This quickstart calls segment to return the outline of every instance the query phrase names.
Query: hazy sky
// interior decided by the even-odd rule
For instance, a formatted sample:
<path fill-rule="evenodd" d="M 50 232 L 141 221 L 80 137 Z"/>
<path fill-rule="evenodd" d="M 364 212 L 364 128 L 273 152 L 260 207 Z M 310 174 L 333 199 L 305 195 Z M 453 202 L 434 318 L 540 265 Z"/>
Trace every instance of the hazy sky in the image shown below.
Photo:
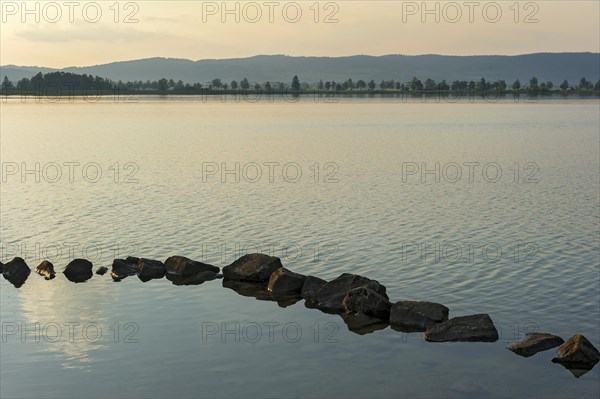
<path fill-rule="evenodd" d="M 442 54 L 461 55 L 484 54 L 519 54 L 535 52 L 600 51 L 600 1 L 551 1 L 521 2 L 515 7 L 515 1 L 430 1 L 423 7 L 423 2 L 389 1 L 374 2 L 370 1 L 276 1 L 236 2 L 170 1 L 66 1 L 46 2 L 28 1 L 26 11 L 21 2 L 1 0 L 0 64 L 32 65 L 57 67 L 90 65 L 115 61 L 153 57 L 168 57 L 194 59 L 243 57 L 261 54 L 338 56 L 358 54 Z M 225 6 L 231 13 L 225 13 Z"/>

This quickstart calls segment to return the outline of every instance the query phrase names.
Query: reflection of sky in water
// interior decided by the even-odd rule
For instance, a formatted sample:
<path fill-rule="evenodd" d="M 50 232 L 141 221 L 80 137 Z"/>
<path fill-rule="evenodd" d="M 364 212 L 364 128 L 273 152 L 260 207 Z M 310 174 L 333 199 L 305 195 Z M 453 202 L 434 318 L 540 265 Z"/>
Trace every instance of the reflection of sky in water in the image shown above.
<path fill-rule="evenodd" d="M 303 248 L 300 256 L 282 262 L 294 271 L 330 279 L 344 272 L 361 273 L 386 285 L 391 300 L 433 300 L 450 307 L 450 317 L 475 313 L 489 313 L 502 336 L 495 344 L 423 343 L 420 334 L 403 334 L 388 328 L 364 335 L 351 333 L 340 317 L 308 309 L 300 302 L 282 309 L 275 303 L 244 297 L 214 281 L 197 286 L 176 287 L 164 279 L 143 284 L 134 276 L 114 284 L 108 275 L 80 284 L 69 283 L 61 273 L 50 282 L 33 273 L 19 291 L 0 278 L 1 321 L 55 323 L 95 323 L 103 329 L 103 338 L 94 344 L 77 335 L 75 342 L 3 343 L 1 349 L 2 396 L 120 396 L 137 397 L 192 396 L 399 396 L 524 396 L 598 396 L 599 366 L 579 379 L 551 361 L 553 350 L 524 359 L 503 348 L 507 343 L 524 334 L 529 326 L 567 338 L 579 331 L 600 348 L 598 291 L 598 101 L 539 104 L 423 104 L 351 100 L 337 104 L 240 104 L 204 103 L 188 98 L 178 101 L 153 100 L 136 104 L 2 104 L 2 161 L 99 163 L 105 171 L 116 162 L 138 164 L 139 184 L 115 184 L 110 173 L 99 182 L 21 184 L 10 182 L 1 185 L 2 243 L 26 243 L 28 247 L 65 242 L 136 245 L 141 255 L 162 260 L 175 253 L 202 260 L 202 248 L 226 245 L 228 256 L 210 253 L 207 260 L 219 266 L 232 262 L 235 244 L 295 244 Z M 297 183 L 201 183 L 202 162 L 298 162 L 310 178 Z M 499 162 L 508 178 L 495 184 L 402 182 L 401 169 L 403 162 Z M 402 244 L 408 241 L 421 243 L 472 242 L 495 243 L 502 247 L 502 258 L 492 263 L 480 256 L 459 262 L 402 260 Z M 258 343 L 202 340 L 204 322 L 239 324 L 277 322 L 276 337 L 286 323 L 297 322 L 304 333 L 299 343 L 261 339 Z M 510 165 L 535 161 L 540 167 L 538 185 L 514 184 Z M 339 165 L 338 184 L 313 183 L 308 166 L 332 161 Z M 514 262 L 512 248 L 515 242 L 536 242 L 540 252 L 528 262 Z M 311 327 L 332 322 L 338 326 L 335 343 L 314 342 Z M 337 253 L 315 262 L 315 243 L 337 243 Z M 139 326 L 138 343 L 124 343 L 123 325 L 130 321 Z M 113 253 L 107 249 L 93 266 L 110 266 Z M 120 343 L 113 342 L 112 324 L 121 325 Z M 53 260 L 59 272 L 69 259 Z M 40 260 L 26 259 L 33 270 Z"/>

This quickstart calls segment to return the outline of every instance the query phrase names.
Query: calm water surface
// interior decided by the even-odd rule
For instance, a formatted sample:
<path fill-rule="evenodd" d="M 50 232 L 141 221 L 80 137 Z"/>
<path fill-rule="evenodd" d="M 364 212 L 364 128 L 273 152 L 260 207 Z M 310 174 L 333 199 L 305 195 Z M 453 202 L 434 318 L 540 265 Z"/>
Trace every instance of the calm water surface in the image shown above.
<path fill-rule="evenodd" d="M 0 227 L 3 263 L 19 255 L 33 268 L 46 257 L 60 270 L 74 257 L 88 257 L 97 266 L 110 266 L 113 258 L 134 255 L 160 259 L 179 254 L 223 267 L 245 252 L 265 252 L 281 257 L 286 268 L 331 280 L 343 272 L 360 273 L 386 285 L 391 301 L 407 299 L 436 301 L 450 307 L 450 317 L 489 312 L 501 336 L 496 343 L 426 343 L 420 333 L 404 334 L 388 327 L 374 331 L 347 326 L 341 317 L 306 308 L 302 301 L 287 307 L 239 295 L 217 280 L 197 286 L 175 286 L 165 279 L 142 283 L 135 275 L 115 284 L 107 274 L 76 285 L 60 274 L 50 282 L 33 273 L 19 290 L 2 278 L 0 282 L 2 333 L 0 375 L 1 397 L 357 397 L 599 397 L 600 366 L 578 379 L 560 365 L 552 364 L 553 350 L 524 359 L 503 348 L 529 331 L 551 332 L 566 339 L 579 332 L 600 348 L 599 193 L 599 105 L 597 100 L 557 100 L 532 103 L 426 103 L 395 100 L 343 100 L 339 103 L 239 102 L 190 98 L 144 99 L 135 104 L 114 103 L 110 98 L 96 103 L 3 102 L 1 106 L 1 154 L 3 166 Z M 403 176 L 403 167 L 435 170 L 437 162 L 441 172 Z M 38 163 L 40 173 L 20 175 L 23 168 L 33 171 Z M 467 163 L 476 162 L 471 182 Z M 75 162 L 71 180 L 67 163 Z M 16 165 L 20 169 L 14 176 L 7 171 Z"/>

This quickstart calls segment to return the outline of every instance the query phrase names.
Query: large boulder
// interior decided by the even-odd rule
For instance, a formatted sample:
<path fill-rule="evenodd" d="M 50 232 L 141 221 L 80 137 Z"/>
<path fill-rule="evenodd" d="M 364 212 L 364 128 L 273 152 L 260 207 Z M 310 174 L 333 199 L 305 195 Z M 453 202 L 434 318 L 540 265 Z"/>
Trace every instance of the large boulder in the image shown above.
<path fill-rule="evenodd" d="M 506 348 L 523 357 L 529 357 L 534 355 L 539 352 L 547 350 L 561 345 L 565 342 L 561 337 L 546 333 L 527 333 L 523 340 L 508 345 Z"/>
<path fill-rule="evenodd" d="M 343 300 L 343 304 L 347 312 L 360 313 L 386 321 L 389 320 L 391 306 L 392 306 L 387 297 L 381 295 L 369 288 L 364 286 L 352 289 L 347 292 Z"/>
<path fill-rule="evenodd" d="M 485 314 L 477 314 L 475 315 L 457 317 L 429 327 L 425 332 L 425 340 L 432 342 L 460 341 L 465 342 L 494 342 L 498 340 L 498 333 L 489 315 Z"/>
<path fill-rule="evenodd" d="M 15 257 L 14 259 L 8 262 L 3 266 L 2 273 L 3 277 L 7 280 L 17 288 L 19 288 L 24 284 L 28 277 L 31 272 L 31 270 L 24 260 L 19 257 Z"/>
<path fill-rule="evenodd" d="M 301 292 L 306 277 L 300 274 L 292 272 L 282 267 L 274 271 L 271 275 L 267 287 L 268 291 L 275 295 L 294 296 L 294 295 L 299 296 Z"/>
<path fill-rule="evenodd" d="M 146 282 L 153 279 L 160 279 L 164 277 L 165 273 L 165 269 L 164 265 L 161 261 L 148 259 L 144 258 L 140 258 L 136 265 L 137 273 L 139 278 L 142 282 Z"/>
<path fill-rule="evenodd" d="M 77 283 L 86 281 L 93 276 L 92 269 L 93 266 L 91 262 L 85 259 L 74 259 L 67 265 L 63 272 L 65 276 L 69 281 Z"/>
<path fill-rule="evenodd" d="M 114 259 L 112 265 L 111 276 L 114 280 L 119 281 L 129 276 L 134 276 L 137 272 L 137 258 L 129 258 L 125 259 Z"/>
<path fill-rule="evenodd" d="M 55 274 L 54 267 L 52 263 L 46 260 L 44 260 L 37 266 L 36 271 L 39 274 L 45 277 L 46 280 L 50 280 L 54 278 L 55 278 Z"/>
<path fill-rule="evenodd" d="M 362 287 L 369 288 L 386 299 L 388 299 L 385 287 L 376 281 L 359 275 L 344 273 L 335 279 L 326 283 L 312 295 L 309 295 L 306 299 L 312 303 L 312 306 L 326 312 L 336 313 L 345 311 L 346 308 L 343 302 L 346 295 L 349 291 L 355 288 Z"/>
<path fill-rule="evenodd" d="M 4 265 L 4 263 L 0 262 L 0 273 L 4 272 L 3 271 Z"/>
<path fill-rule="evenodd" d="M 219 273 L 220 269 L 215 266 L 197 261 L 181 256 L 171 256 L 164 262 L 165 272 L 169 274 L 188 277 L 189 276 L 194 276 L 202 272 L 208 272 Z"/>
<path fill-rule="evenodd" d="M 600 353 L 582 334 L 577 334 L 573 336 L 565 343 L 557 349 L 558 356 L 552 359 L 552 362 L 561 364 L 570 369 L 591 370 L 600 360 Z"/>
<path fill-rule="evenodd" d="M 243 255 L 231 264 L 223 268 L 223 274 L 225 279 L 253 282 L 268 282 L 272 273 L 282 267 L 280 259 L 276 257 L 258 253 Z"/>
<path fill-rule="evenodd" d="M 310 275 L 305 277 L 301 291 L 301 297 L 307 299 L 313 297 L 316 292 L 324 285 L 328 282 L 327 281 Z"/>
<path fill-rule="evenodd" d="M 407 301 L 400 301 L 392 304 L 390 315 L 390 323 L 394 326 L 399 327 L 407 331 L 424 331 L 435 324 L 448 320 L 449 309 L 442 304 L 431 302 Z"/>

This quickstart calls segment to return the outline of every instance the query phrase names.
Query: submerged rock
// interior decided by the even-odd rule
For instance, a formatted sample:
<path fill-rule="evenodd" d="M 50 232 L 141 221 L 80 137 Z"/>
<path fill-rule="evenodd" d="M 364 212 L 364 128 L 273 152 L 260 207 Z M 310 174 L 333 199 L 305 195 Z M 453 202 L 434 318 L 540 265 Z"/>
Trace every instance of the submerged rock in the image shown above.
<path fill-rule="evenodd" d="M 97 269 L 95 273 L 99 275 L 104 275 L 108 270 L 108 268 L 104 266 L 102 266 Z"/>
<path fill-rule="evenodd" d="M 46 280 L 50 280 L 54 278 L 55 278 L 55 274 L 54 267 L 52 263 L 46 260 L 44 260 L 37 266 L 36 271 L 39 274 L 45 277 Z"/>
<path fill-rule="evenodd" d="M 283 266 L 279 258 L 257 253 L 242 256 L 231 264 L 223 268 L 223 274 L 226 279 L 253 282 L 268 282 L 272 273 Z"/>
<path fill-rule="evenodd" d="M 594 367 L 600 360 L 600 353 L 582 334 L 577 334 L 573 336 L 565 343 L 557 349 L 558 356 L 552 359 L 552 362 L 561 364 L 565 367 L 572 371 L 575 376 L 579 377 Z"/>
<path fill-rule="evenodd" d="M 324 284 L 314 294 L 305 296 L 308 301 L 312 302 L 312 306 L 317 308 L 323 311 L 336 313 L 345 311 L 344 299 L 349 291 L 355 288 L 362 287 L 368 288 L 372 290 L 383 297 L 388 300 L 385 287 L 376 281 L 359 275 L 344 273 L 335 279 Z"/>
<path fill-rule="evenodd" d="M 340 316 L 346 325 L 349 331 L 359 335 L 364 335 L 372 333 L 376 331 L 382 330 L 388 327 L 390 324 L 378 318 L 371 317 L 361 313 L 341 313 Z M 329 330 L 328 324 L 323 324 L 323 334 L 331 333 L 331 339 L 336 339 L 335 331 Z M 324 335 L 324 343 L 328 336 Z M 336 324 L 330 328 L 336 328 L 337 324 Z"/>
<path fill-rule="evenodd" d="M 510 344 L 506 348 L 521 356 L 528 357 L 532 356 L 537 353 L 543 351 L 562 345 L 565 341 L 560 337 L 546 333 L 527 333 L 523 340 Z"/>
<path fill-rule="evenodd" d="M 354 288 L 347 292 L 343 300 L 344 305 L 346 310 L 350 312 L 359 313 L 378 318 L 382 320 L 389 320 L 391 306 L 392 306 L 387 297 L 384 297 L 371 289 L 363 286 L 363 287 Z"/>
<path fill-rule="evenodd" d="M 93 276 L 92 269 L 93 266 L 91 262 L 85 259 L 74 259 L 67 265 L 63 272 L 65 276 L 69 281 L 77 283 L 86 281 Z"/>
<path fill-rule="evenodd" d="M 498 340 L 498 333 L 489 315 L 485 314 L 478 314 L 469 316 L 457 317 L 432 326 L 425 331 L 425 340 L 432 342 L 460 341 L 467 342 L 494 342 Z"/>
<path fill-rule="evenodd" d="M 293 305 L 302 299 L 298 296 L 294 296 L 276 295 L 269 292 L 265 283 L 257 282 L 240 281 L 236 280 L 224 279 L 222 283 L 223 287 L 231 289 L 240 295 L 248 297 L 253 297 L 258 300 L 265 301 L 277 302 L 278 306 L 284 308 Z"/>
<path fill-rule="evenodd" d="M 166 273 L 180 276 L 194 276 L 202 272 L 208 272 L 219 273 L 220 269 L 215 266 L 192 260 L 182 256 L 170 256 L 164 263 L 165 271 Z"/>
<path fill-rule="evenodd" d="M 218 274 L 211 271 L 204 271 L 191 276 L 183 276 L 169 273 L 165 274 L 167 279 L 175 285 L 183 286 L 184 285 L 199 285 L 205 282 L 213 280 L 218 278 Z"/>
<path fill-rule="evenodd" d="M 144 258 L 140 258 L 136 265 L 137 273 L 139 278 L 142 282 L 146 282 L 155 279 L 160 279 L 164 277 L 165 273 L 165 269 L 164 265 L 161 261 L 148 259 Z"/>
<path fill-rule="evenodd" d="M 268 291 L 275 295 L 283 295 L 294 296 L 292 295 L 300 296 L 301 291 L 306 277 L 300 274 L 292 272 L 289 270 L 282 267 L 274 271 L 271 275 L 267 287 Z"/>
<path fill-rule="evenodd" d="M 15 257 L 14 259 L 3 265 L 2 272 L 3 277 L 7 280 L 17 288 L 20 288 L 25 282 L 29 276 L 31 270 L 24 260 L 19 257 Z"/>
<path fill-rule="evenodd" d="M 310 275 L 305 277 L 301 291 L 301 297 L 306 299 L 313 296 L 321 287 L 327 283 L 327 281 Z"/>
<path fill-rule="evenodd" d="M 390 315 L 390 324 L 402 330 L 413 332 L 420 331 L 424 331 L 428 328 L 438 323 L 448 320 L 449 309 L 442 304 L 431 302 L 407 301 L 400 301 L 392 304 Z"/>
<path fill-rule="evenodd" d="M 114 280 L 119 281 L 129 276 L 135 275 L 137 272 L 137 263 L 136 258 L 128 258 L 126 259 L 114 259 L 112 265 L 111 276 Z"/>

